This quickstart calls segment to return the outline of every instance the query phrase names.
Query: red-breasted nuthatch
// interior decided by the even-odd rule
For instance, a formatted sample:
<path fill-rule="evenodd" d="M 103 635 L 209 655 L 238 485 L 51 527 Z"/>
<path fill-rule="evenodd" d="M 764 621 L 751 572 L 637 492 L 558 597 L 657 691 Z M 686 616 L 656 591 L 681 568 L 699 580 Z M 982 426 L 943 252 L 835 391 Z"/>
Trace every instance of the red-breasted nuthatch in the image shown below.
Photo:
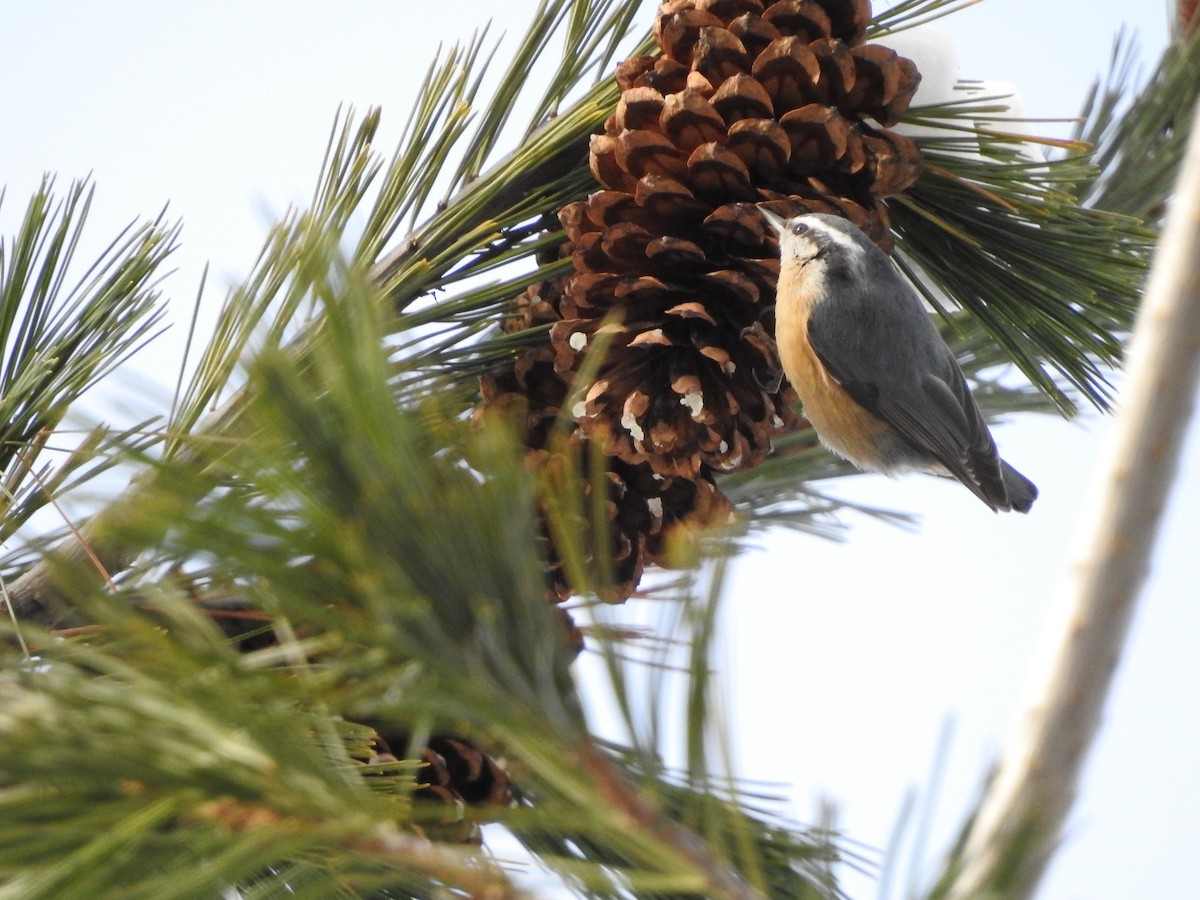
<path fill-rule="evenodd" d="M 888 256 L 848 219 L 826 214 L 808 214 L 785 220 L 766 209 L 759 209 L 778 234 L 781 260 L 776 303 L 776 337 L 783 370 L 800 397 L 806 417 L 825 446 L 863 470 L 891 474 L 913 469 L 958 479 L 993 510 L 1027 512 L 1038 495 L 1035 485 L 1003 461 L 953 354 L 936 329 L 917 294 L 898 273 Z"/>

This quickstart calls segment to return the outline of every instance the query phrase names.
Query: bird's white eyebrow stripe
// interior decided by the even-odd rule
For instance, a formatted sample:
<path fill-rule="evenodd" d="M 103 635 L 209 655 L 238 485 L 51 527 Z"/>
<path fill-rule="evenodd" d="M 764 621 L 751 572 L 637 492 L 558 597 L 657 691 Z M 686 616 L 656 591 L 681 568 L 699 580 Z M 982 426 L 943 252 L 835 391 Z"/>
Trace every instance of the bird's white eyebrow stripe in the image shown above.
<path fill-rule="evenodd" d="M 864 251 L 851 237 L 819 220 L 813 219 L 805 222 L 812 229 L 820 232 L 847 252 L 860 254 Z"/>

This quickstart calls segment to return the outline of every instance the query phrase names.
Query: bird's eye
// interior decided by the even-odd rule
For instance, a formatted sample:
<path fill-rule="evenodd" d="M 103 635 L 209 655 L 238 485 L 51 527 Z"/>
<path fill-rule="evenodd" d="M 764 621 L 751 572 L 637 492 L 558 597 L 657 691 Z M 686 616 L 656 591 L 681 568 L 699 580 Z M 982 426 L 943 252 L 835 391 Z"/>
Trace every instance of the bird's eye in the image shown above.
<path fill-rule="evenodd" d="M 792 224 L 791 231 L 793 234 L 798 236 L 806 233 L 810 230 L 806 224 L 797 222 Z"/>

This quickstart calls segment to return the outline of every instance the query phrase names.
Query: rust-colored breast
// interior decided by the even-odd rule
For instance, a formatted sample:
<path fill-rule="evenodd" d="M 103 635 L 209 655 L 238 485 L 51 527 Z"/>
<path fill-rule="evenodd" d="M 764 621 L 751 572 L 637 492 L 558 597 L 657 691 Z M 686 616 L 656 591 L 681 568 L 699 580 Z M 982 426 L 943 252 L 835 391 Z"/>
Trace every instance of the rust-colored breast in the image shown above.
<path fill-rule="evenodd" d="M 864 470 L 882 471 L 888 468 L 884 460 L 884 448 L 891 443 L 890 427 L 853 400 L 828 373 L 814 352 L 808 337 L 807 324 L 812 308 L 820 301 L 825 279 L 820 271 L 808 272 L 812 265 L 800 267 L 783 265 L 778 287 L 776 313 L 776 335 L 782 365 L 785 373 L 800 397 L 805 415 L 827 448 Z"/>

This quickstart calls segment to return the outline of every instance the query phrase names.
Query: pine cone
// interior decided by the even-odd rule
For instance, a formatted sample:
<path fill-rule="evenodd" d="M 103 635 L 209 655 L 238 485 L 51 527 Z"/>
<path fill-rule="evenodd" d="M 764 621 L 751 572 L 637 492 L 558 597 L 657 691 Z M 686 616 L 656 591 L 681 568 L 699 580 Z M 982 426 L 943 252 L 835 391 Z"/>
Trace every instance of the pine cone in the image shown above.
<path fill-rule="evenodd" d="M 663 55 L 628 60 L 617 71 L 622 98 L 590 150 L 592 171 L 605 188 L 561 212 L 576 273 L 564 283 L 551 336 L 556 371 L 567 381 L 599 334 L 610 341 L 605 363 L 576 414 L 581 428 L 611 454 L 631 464 L 646 462 L 660 475 L 688 477 L 753 466 L 768 453 L 771 436 L 791 422 L 777 391 L 778 364 L 768 336 L 776 268 L 771 240 L 748 203 L 775 201 L 782 211 L 818 210 L 845 214 L 885 246 L 891 236 L 881 197 L 904 189 L 919 175 L 919 155 L 912 141 L 883 129 L 904 113 L 920 79 L 913 64 L 883 46 L 862 44 L 869 15 L 868 3 L 806 0 L 672 0 L 661 7 L 653 30 Z"/>
<path fill-rule="evenodd" d="M 666 564 L 669 539 L 676 529 L 692 531 L 728 523 L 734 510 L 708 474 L 693 478 L 659 476 L 646 464 L 632 465 L 610 457 L 605 478 L 608 546 L 605 556 L 609 569 L 596 573 L 601 598 L 616 603 L 629 597 L 636 589 L 647 564 Z M 557 454 L 543 449 L 527 450 L 526 457 L 530 471 L 540 471 L 572 465 L 572 472 L 587 473 L 588 442 L 578 437 Z M 540 536 L 551 601 L 564 601 L 577 593 L 544 521 L 539 522 Z M 563 632 L 568 651 L 575 655 L 583 650 L 583 635 L 564 611 Z M 580 474 L 580 491 L 585 498 L 593 493 L 592 481 Z M 582 562 L 591 567 L 599 562 L 594 546 Z M 592 522 L 583 520 L 571 527 L 579 533 L 587 534 Z M 573 463 L 563 458 L 562 453 L 576 454 Z"/>
<path fill-rule="evenodd" d="M 515 801 L 513 790 L 507 771 L 502 765 L 466 740 L 450 736 L 433 736 L 421 753 L 421 760 L 427 764 L 417 772 L 417 783 L 423 786 L 416 792 L 419 796 L 464 802 L 470 806 L 510 806 Z"/>
<path fill-rule="evenodd" d="M 462 812 L 464 807 L 484 808 L 513 805 L 516 801 L 515 791 L 504 765 L 462 737 L 434 735 L 428 740 L 418 756 L 422 764 L 415 772 L 414 801 L 445 807 L 445 816 L 434 824 L 424 823 L 424 829 L 431 838 L 442 841 L 479 844 L 481 839 L 478 823 L 464 819 Z M 400 762 L 396 752 L 404 753 L 410 738 L 404 733 L 386 732 L 375 725 L 369 753 L 362 761 L 372 766 Z"/>
<path fill-rule="evenodd" d="M 719 473 L 756 466 L 770 451 L 772 439 L 797 421 L 781 385 L 772 311 L 778 267 L 775 239 L 754 207 L 761 204 L 787 216 L 810 210 L 845 215 L 887 250 L 892 236 L 883 198 L 908 188 L 921 172 L 917 144 L 889 129 L 905 112 L 921 78 L 914 65 L 885 47 L 864 42 L 871 9 L 867 0 L 668 0 L 659 9 L 653 29 L 660 54 L 626 60 L 616 70 L 621 99 L 590 147 L 590 167 L 602 189 L 559 211 L 574 274 L 527 290 L 509 327 L 548 326 L 549 340 L 526 353 L 512 370 L 485 388 L 485 403 L 512 403 L 523 398 L 529 447 L 538 451 L 590 349 L 604 345 L 603 363 L 569 413 L 581 434 L 608 455 L 617 582 L 632 589 L 645 561 L 657 559 L 662 542 L 653 531 L 678 509 L 679 521 L 697 517 L 697 505 L 727 508 L 712 478 Z M 570 591 L 558 571 L 556 589 Z"/>
<path fill-rule="evenodd" d="M 674 529 L 698 529 L 728 522 L 733 509 L 707 472 L 691 477 L 659 475 L 647 462 L 630 463 L 616 457 L 607 459 L 605 507 L 608 513 L 609 545 L 606 557 L 612 568 L 599 576 L 607 585 L 606 600 L 624 600 L 635 590 L 647 563 L 664 563 L 667 540 Z M 523 354 L 511 368 L 483 378 L 480 385 L 484 404 L 477 415 L 503 414 L 522 423 L 527 444 L 526 465 L 531 472 L 545 472 L 555 469 L 580 473 L 580 492 L 588 497 L 594 488 L 588 477 L 590 441 L 580 429 L 571 433 L 565 446 L 548 449 L 551 431 L 567 398 L 568 385 L 554 368 L 554 347 L 542 343 Z M 552 600 L 566 600 L 575 592 L 544 521 L 540 523 L 541 539 Z M 525 312 L 543 305 L 541 296 L 555 286 L 542 284 L 525 291 L 517 307 Z M 568 648 L 578 652 L 582 649 L 581 637 L 571 622 L 564 627 Z M 579 522 L 580 533 L 586 533 L 590 522 Z M 584 562 L 595 564 L 595 549 Z M 521 320 L 532 324 L 546 324 L 523 316 Z M 770 342 L 763 331 L 761 338 L 764 345 Z M 573 460 L 563 459 L 563 454 L 573 454 Z"/>

